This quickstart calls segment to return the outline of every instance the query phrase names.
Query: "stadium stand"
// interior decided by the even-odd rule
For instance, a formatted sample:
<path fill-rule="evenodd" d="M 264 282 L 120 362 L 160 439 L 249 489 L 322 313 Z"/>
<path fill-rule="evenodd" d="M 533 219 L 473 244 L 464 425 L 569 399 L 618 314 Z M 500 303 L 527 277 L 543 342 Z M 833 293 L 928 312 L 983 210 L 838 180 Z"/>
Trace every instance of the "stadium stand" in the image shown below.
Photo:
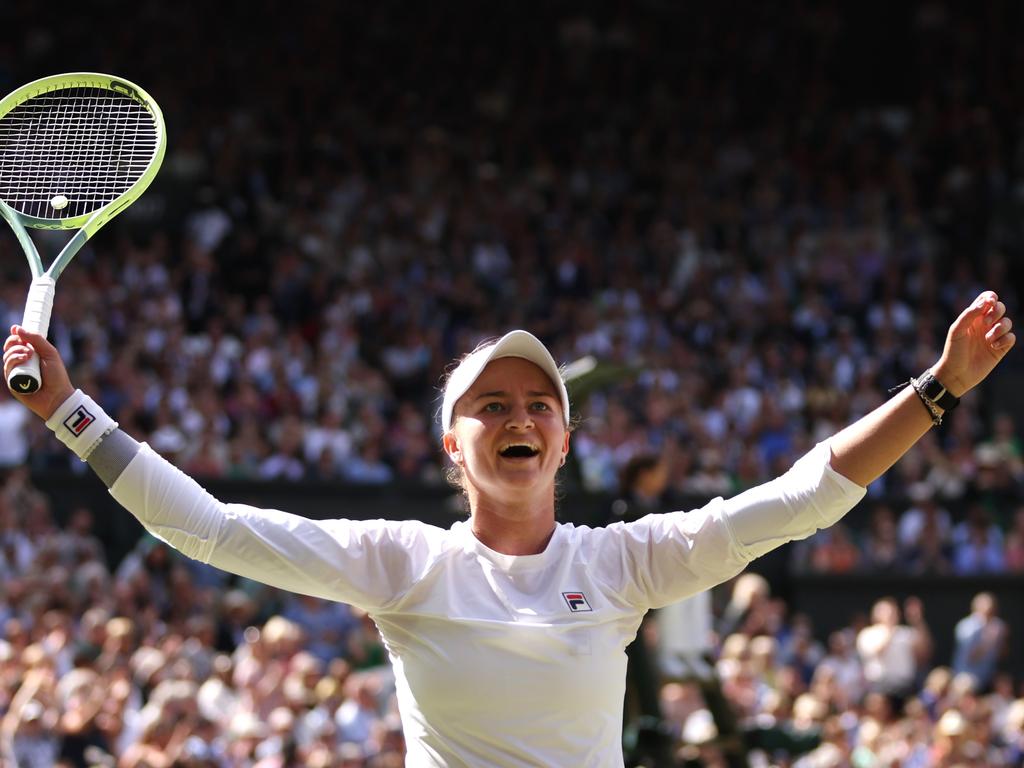
<path fill-rule="evenodd" d="M 531 328 L 563 362 L 593 357 L 598 367 L 573 390 L 581 418 L 564 482 L 564 516 L 601 521 L 627 462 L 653 453 L 667 466 L 667 497 L 680 507 L 773 478 L 819 439 L 866 412 L 933 360 L 953 312 L 986 285 L 1020 308 L 1024 58 L 1017 40 L 1024 9 L 1015 3 L 666 3 L 290 3 L 221 3 L 204 23 L 161 3 L 102 0 L 77 23 L 43 20 L 28 3 L 0 4 L 0 91 L 60 70 L 114 71 L 144 85 L 163 106 L 171 134 L 167 160 L 153 188 L 81 254 L 61 279 L 50 333 L 77 380 L 127 429 L 212 487 L 316 516 L 338 515 L 377 516 L 396 492 L 416 515 L 451 521 L 457 506 L 445 481 L 436 414 L 445 361 L 512 327 Z M 1022 364 L 1011 361 L 1004 376 L 965 403 L 894 468 L 844 523 L 765 560 L 766 589 L 743 595 L 728 584 L 715 592 L 714 674 L 745 737 L 718 739 L 699 671 L 658 677 L 663 730 L 673 741 L 672 765 L 1024 767 L 1024 660 L 1020 659 L 1024 541 Z M 269 768 L 401 766 L 404 752 L 387 658 L 368 616 L 226 578 L 140 535 L 77 462 L 5 392 L 0 395 L 0 734 L 4 766 Z M 0 236 L 0 318 L 20 322 L 27 276 L 14 237 Z"/>

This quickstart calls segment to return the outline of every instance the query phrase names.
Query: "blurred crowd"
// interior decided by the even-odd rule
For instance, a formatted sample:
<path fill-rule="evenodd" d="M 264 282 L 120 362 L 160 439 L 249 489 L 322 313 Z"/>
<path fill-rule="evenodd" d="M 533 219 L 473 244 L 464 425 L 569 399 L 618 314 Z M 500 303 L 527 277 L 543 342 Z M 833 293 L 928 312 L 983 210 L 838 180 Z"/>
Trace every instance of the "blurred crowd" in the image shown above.
<path fill-rule="evenodd" d="M 824 573 L 845 573 L 865 572 L 927 576 L 950 575 L 980 576 L 1004 573 L 1024 573 L 1024 505 L 1015 499 L 989 506 L 972 494 L 962 514 L 955 517 L 930 489 L 914 485 L 908 507 L 897 514 L 888 500 L 868 503 L 867 522 L 861 531 L 842 522 L 792 547 L 792 565 L 798 571 Z"/>
<path fill-rule="evenodd" d="M 888 596 L 877 601 L 870 612 L 818 641 L 810 616 L 789 613 L 785 602 L 773 596 L 764 578 L 749 573 L 735 580 L 729 598 L 717 618 L 713 665 L 667 682 L 661 689 L 661 709 L 677 745 L 677 765 L 699 766 L 778 765 L 808 768 L 877 766 L 911 768 L 982 766 L 993 768 L 1024 765 L 1024 686 L 1000 668 L 1010 649 L 1009 633 L 994 596 L 983 591 L 974 597 L 968 613 L 955 627 L 955 650 L 950 664 L 935 664 L 932 635 L 921 602 L 912 597 L 901 604 Z M 732 742 L 717 737 L 733 719 L 740 723 Z M 723 693 L 730 710 L 726 717 L 715 705 L 714 690 Z M 673 646 L 671 640 L 657 638 L 657 623 L 652 621 L 651 644 Z"/>
<path fill-rule="evenodd" d="M 109 566 L 89 508 L 77 508 L 63 528 L 54 525 L 46 495 L 31 484 L 24 472 L 11 472 L 0 494 L 0 582 L 0 767 L 11 768 L 95 767 L 100 768 L 340 768 L 397 768 L 404 764 L 404 743 L 394 697 L 393 676 L 374 623 L 350 606 L 272 590 L 255 583 L 229 583 L 224 573 L 181 556 L 162 542 L 147 536 L 114 569 Z"/>
<path fill-rule="evenodd" d="M 371 483 L 444 481 L 435 412 L 444 368 L 482 339 L 518 326 L 532 329 L 566 362 L 590 360 L 604 379 L 577 403 L 582 419 L 574 440 L 575 480 L 587 490 L 610 491 L 623 464 L 641 448 L 667 451 L 677 492 L 689 495 L 732 493 L 776 475 L 812 444 L 862 414 L 936 359 L 949 323 L 983 286 L 995 288 L 1012 309 L 1018 305 L 1020 106 L 1008 97 L 1019 67 L 993 73 L 974 58 L 1016 55 L 1011 41 L 994 36 L 983 50 L 952 8 L 926 3 L 897 12 L 907 36 L 893 52 L 874 39 L 878 59 L 899 55 L 903 92 L 887 82 L 869 103 L 858 90 L 871 68 L 841 58 L 863 31 L 836 7 L 795 3 L 792 16 L 754 9 L 738 28 L 724 10 L 693 15 L 658 3 L 596 5 L 586 16 L 565 8 L 453 8 L 422 16 L 385 2 L 372 9 L 342 3 L 299 13 L 293 33 L 275 36 L 288 76 L 265 56 L 266 37 L 241 35 L 228 47 L 210 45 L 182 19 L 162 19 L 167 40 L 199 38 L 181 50 L 124 40 L 136 76 L 162 102 L 171 134 L 167 158 L 155 186 L 66 271 L 58 290 L 51 333 L 75 376 L 127 428 L 196 476 Z M 1001 406 L 975 395 L 876 492 L 898 493 L 921 482 L 957 501 L 993 465 L 999 490 L 1015 495 L 1022 474 L 1020 432 Z M 35 424 L 9 430 L 8 464 L 64 465 L 69 457 Z M 26 285 L 14 238 L 0 238 L 6 272 L 0 290 L 0 317 L 20 321 Z M 60 49 L 58 33 L 39 29 L 24 53 L 37 69 Z M 226 78 L 242 69 L 267 76 L 258 89 L 208 89 L 210 73 Z M 267 3 L 253 3 L 251 25 L 275 23 Z M 190 61 L 169 80 L 163 70 L 184 55 Z"/>
<path fill-rule="evenodd" d="M 70 68 L 115 72 L 140 83 L 162 104 L 171 136 L 156 184 L 76 258 L 58 283 L 51 335 L 80 385 L 128 430 L 198 478 L 444 484 L 436 415 L 443 371 L 456 356 L 513 327 L 529 328 L 581 374 L 573 391 L 579 415 L 567 485 L 610 493 L 630 458 L 654 452 L 666 463 L 672 494 L 687 498 L 734 493 L 778 474 L 811 445 L 869 410 L 936 359 L 949 323 L 982 288 L 993 288 L 1017 312 L 1024 240 L 1021 185 L 1024 58 L 1012 32 L 1022 10 L 1007 2 L 974 9 L 932 1 L 866 12 L 836 2 L 704 7 L 660 2 L 520 5 L 461 3 L 408 7 L 400 2 L 295 4 L 287 26 L 270 0 L 209 9 L 218 23 L 200 25 L 153 2 L 102 1 L 74 33 L 41 23 L 29 4 L 0 5 L 0 88 Z M 59 530 L 24 470 L 82 469 L 7 393 L 0 395 L 0 467 L 4 467 L 0 683 L 5 732 L 27 765 L 89 765 L 112 754 L 118 766 L 395 765 L 401 753 L 389 673 L 371 621 L 351 610 L 229 582 L 147 540 L 122 563 L 107 563 L 82 508 Z M 968 685 L 962 669 L 930 668 L 924 654 L 899 702 L 874 690 L 855 626 L 822 644 L 777 609 L 776 625 L 723 632 L 717 650 L 725 688 L 747 718 L 816 724 L 825 740 L 801 765 L 1020 765 L 1020 744 L 996 735 L 1020 732 L 1020 691 L 1003 676 Z M 837 526 L 792 549 L 796 567 L 809 571 L 980 574 L 1024 570 L 1024 467 L 1018 405 L 975 393 L 868 493 L 864 526 Z M 20 323 L 28 276 L 14 237 L 0 236 L 0 320 Z M 662 691 L 680 731 L 702 716 L 691 684 L 676 681 Z M 140 24 L 159 24 L 159 40 L 132 33 Z M 53 253 L 60 233 L 42 233 L 42 251 Z"/>

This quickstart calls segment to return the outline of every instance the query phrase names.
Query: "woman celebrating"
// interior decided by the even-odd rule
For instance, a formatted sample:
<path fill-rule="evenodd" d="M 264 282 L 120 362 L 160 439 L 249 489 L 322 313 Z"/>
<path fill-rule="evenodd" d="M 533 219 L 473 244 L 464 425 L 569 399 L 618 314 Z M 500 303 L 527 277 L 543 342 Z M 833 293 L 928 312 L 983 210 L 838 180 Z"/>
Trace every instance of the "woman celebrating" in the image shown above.
<path fill-rule="evenodd" d="M 716 498 L 697 511 L 656 514 L 598 529 L 555 523 L 555 478 L 570 448 L 569 400 L 556 364 L 543 344 L 525 331 L 514 331 L 466 356 L 447 380 L 442 407 L 443 444 L 470 505 L 470 517 L 445 530 L 415 521 L 315 521 L 278 511 L 220 502 L 153 452 L 127 435 L 87 395 L 73 388 L 57 351 L 46 340 L 15 325 L 4 347 L 5 374 L 38 353 L 45 385 L 35 394 L 18 398 L 105 481 L 112 495 L 153 533 L 190 557 L 280 588 L 352 604 L 372 615 L 381 632 L 394 668 L 410 766 L 622 766 L 621 725 L 627 646 L 647 610 L 674 602 L 735 576 L 753 559 L 790 540 L 804 538 L 837 521 L 862 498 L 865 486 L 885 471 L 965 393 L 984 379 L 1015 343 L 1005 307 L 992 292 L 984 292 L 954 321 L 938 363 L 882 406 L 811 450 L 781 477 L 728 500 Z"/>

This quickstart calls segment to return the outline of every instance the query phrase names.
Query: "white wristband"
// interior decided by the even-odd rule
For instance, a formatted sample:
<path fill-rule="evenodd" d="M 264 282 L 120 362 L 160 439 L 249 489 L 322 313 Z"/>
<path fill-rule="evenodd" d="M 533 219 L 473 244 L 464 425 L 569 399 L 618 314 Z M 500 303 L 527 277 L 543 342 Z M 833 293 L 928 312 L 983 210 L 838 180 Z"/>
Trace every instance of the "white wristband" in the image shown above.
<path fill-rule="evenodd" d="M 54 432 L 58 439 L 74 452 L 84 462 L 105 436 L 117 428 L 118 424 L 87 395 L 80 390 L 76 390 L 56 410 L 46 422 L 46 426 Z"/>

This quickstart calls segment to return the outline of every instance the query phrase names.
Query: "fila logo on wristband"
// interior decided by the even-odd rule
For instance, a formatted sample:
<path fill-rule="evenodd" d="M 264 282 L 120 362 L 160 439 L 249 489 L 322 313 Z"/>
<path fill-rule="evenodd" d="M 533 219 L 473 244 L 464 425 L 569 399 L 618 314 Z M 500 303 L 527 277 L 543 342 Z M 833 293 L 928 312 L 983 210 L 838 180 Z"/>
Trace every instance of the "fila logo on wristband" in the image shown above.
<path fill-rule="evenodd" d="M 84 406 L 80 405 L 63 421 L 64 426 L 76 436 L 80 436 L 88 426 L 95 421 L 95 416 L 88 411 Z"/>
<path fill-rule="evenodd" d="M 105 436 L 112 432 L 119 425 L 97 403 L 80 390 L 75 390 L 58 408 L 47 421 L 46 425 L 62 443 L 72 450 L 79 459 L 86 461 L 92 452 Z"/>
<path fill-rule="evenodd" d="M 562 592 L 563 597 L 572 612 L 588 612 L 593 610 L 582 592 Z"/>

